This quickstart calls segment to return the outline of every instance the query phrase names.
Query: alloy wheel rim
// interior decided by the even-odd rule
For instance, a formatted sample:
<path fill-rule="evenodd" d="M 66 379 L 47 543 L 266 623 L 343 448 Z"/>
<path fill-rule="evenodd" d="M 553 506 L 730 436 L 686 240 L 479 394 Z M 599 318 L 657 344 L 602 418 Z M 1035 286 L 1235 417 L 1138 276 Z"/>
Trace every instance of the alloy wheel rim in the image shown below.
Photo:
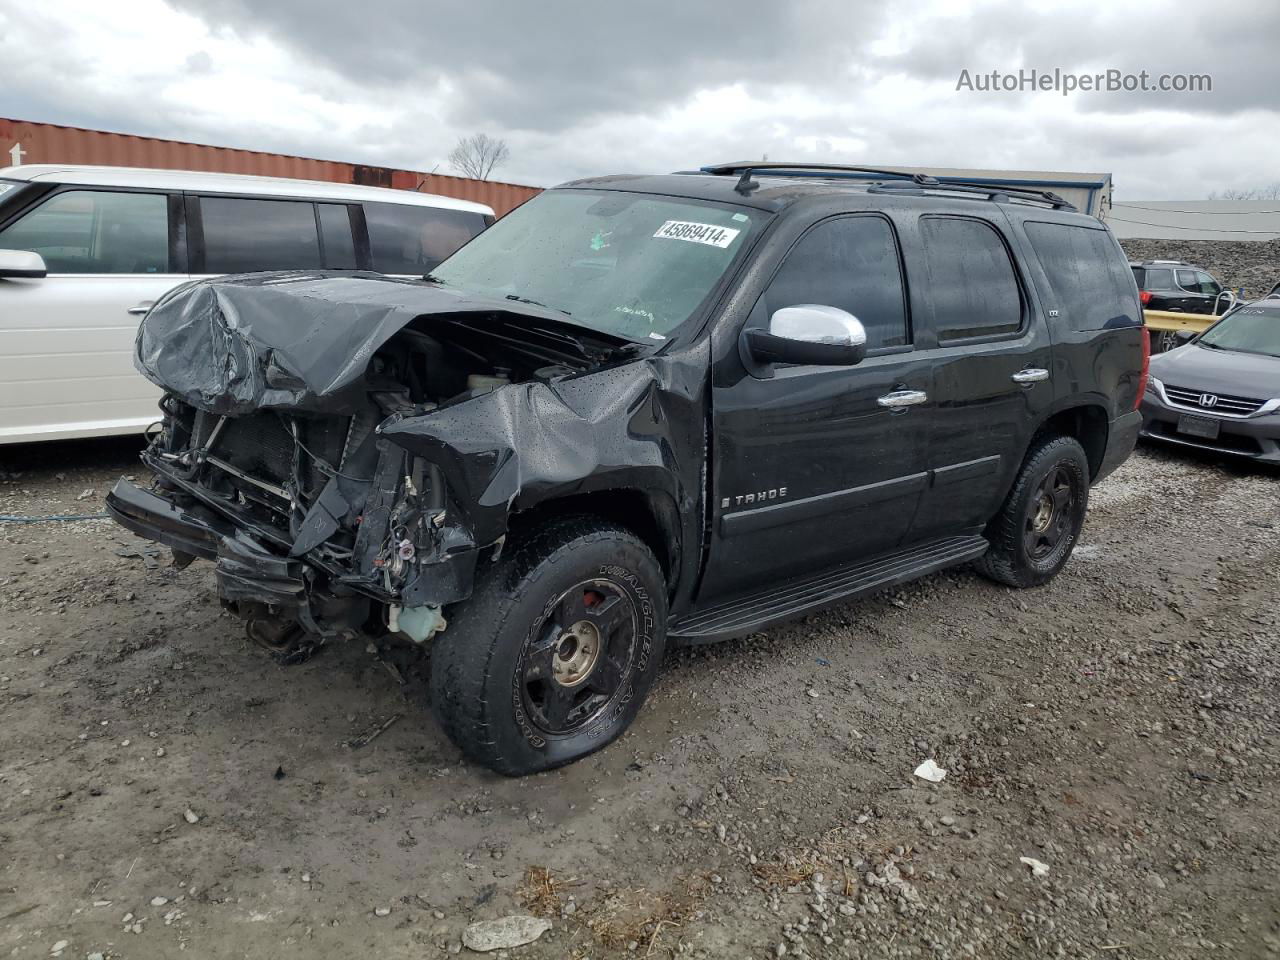
<path fill-rule="evenodd" d="M 544 733 L 554 736 L 569 736 L 590 725 L 621 695 L 629 681 L 634 658 L 638 621 L 635 603 L 622 589 L 608 580 L 587 580 L 574 585 L 549 603 L 522 654 L 518 680 L 522 702 L 528 718 Z"/>
<path fill-rule="evenodd" d="M 1049 470 L 1036 489 L 1030 503 L 1024 528 L 1024 546 L 1028 555 L 1034 560 L 1043 560 L 1055 553 L 1074 533 L 1076 515 L 1081 493 L 1079 480 L 1064 462 Z"/>

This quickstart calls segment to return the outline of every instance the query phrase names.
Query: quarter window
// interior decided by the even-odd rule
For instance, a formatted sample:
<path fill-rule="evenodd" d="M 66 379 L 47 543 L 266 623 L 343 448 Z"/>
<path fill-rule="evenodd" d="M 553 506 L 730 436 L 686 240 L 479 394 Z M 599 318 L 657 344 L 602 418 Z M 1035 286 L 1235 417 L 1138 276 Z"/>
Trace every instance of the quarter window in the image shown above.
<path fill-rule="evenodd" d="M 796 304 L 820 304 L 837 307 L 857 317 L 866 329 L 868 349 L 899 346 L 910 342 L 901 269 L 897 245 L 890 224 L 879 216 L 853 216 L 823 221 L 809 230 L 791 250 L 764 295 L 768 313 Z"/>
<path fill-rule="evenodd" d="M 324 265 L 331 269 L 355 269 L 357 265 L 349 209 L 344 205 L 321 203 L 316 206 L 323 245 Z"/>
<path fill-rule="evenodd" d="M 1050 285 L 1050 308 L 1059 310 L 1058 320 L 1052 322 L 1067 329 L 1084 331 L 1139 324 L 1138 305 L 1134 295 L 1133 283 L 1122 254 L 1106 230 L 1057 223 L 1027 222 L 1026 231 Z"/>
<path fill-rule="evenodd" d="M 928 217 L 921 222 L 938 338 L 940 342 L 1013 334 L 1022 327 L 1022 299 L 1013 265 L 1000 235 L 988 224 L 971 219 Z"/>
<path fill-rule="evenodd" d="M 164 194 L 131 193 L 77 190 L 58 193 L 0 233 L 0 248 L 31 251 L 43 256 L 49 273 L 80 274 L 146 274 L 170 272 L 169 255 L 168 198 Z"/>
<path fill-rule="evenodd" d="M 314 269 L 322 266 L 314 205 L 310 202 L 266 200 L 219 197 L 202 197 L 200 203 L 204 241 L 204 273 L 229 274 L 271 270 Z"/>
<path fill-rule="evenodd" d="M 427 273 L 484 229 L 486 225 L 484 216 L 479 213 L 425 206 L 367 202 L 364 206 L 374 270 L 387 274 L 420 275 Z"/>

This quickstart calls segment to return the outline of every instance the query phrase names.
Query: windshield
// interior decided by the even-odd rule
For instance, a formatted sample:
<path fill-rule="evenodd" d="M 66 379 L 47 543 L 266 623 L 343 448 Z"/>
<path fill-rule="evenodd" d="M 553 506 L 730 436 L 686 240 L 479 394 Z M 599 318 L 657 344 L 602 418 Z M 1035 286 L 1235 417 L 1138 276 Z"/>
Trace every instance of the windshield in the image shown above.
<path fill-rule="evenodd" d="M 568 315 L 573 323 L 633 340 L 662 341 L 693 315 L 746 247 L 765 215 L 739 208 L 637 194 L 556 189 L 539 195 L 497 222 L 432 271 L 431 279 L 478 294 L 533 302 Z"/>
<path fill-rule="evenodd" d="M 1280 357 L 1280 310 L 1245 307 L 1225 317 L 1200 337 L 1198 343 L 1211 348 Z"/>

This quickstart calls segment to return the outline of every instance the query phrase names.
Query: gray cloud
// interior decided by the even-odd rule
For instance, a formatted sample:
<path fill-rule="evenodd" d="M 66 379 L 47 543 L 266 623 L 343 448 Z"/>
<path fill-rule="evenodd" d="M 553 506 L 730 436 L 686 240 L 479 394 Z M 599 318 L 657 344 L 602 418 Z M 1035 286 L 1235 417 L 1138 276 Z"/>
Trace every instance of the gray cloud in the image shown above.
<path fill-rule="evenodd" d="M 326 0 L 318 7 L 300 0 L 166 0 L 174 9 L 203 21 L 210 33 L 173 24 L 173 56 L 111 61 L 112 36 L 86 38 L 76 13 L 49 4 L 0 11 L 0 58 L 6 65 L 0 115 L 317 157 L 429 170 L 443 160 L 457 135 L 481 131 L 508 139 L 513 157 L 500 178 L 543 184 L 605 172 L 684 169 L 712 161 L 769 155 L 772 159 L 1112 171 L 1127 197 L 1199 197 L 1213 189 L 1274 180 L 1269 161 L 1280 149 L 1275 123 L 1280 80 L 1266 46 L 1280 31 L 1280 9 L 1254 9 L 1239 0 L 1218 0 L 1209 12 L 1155 0 L 1139 14 L 1113 5 L 1087 10 L 1029 11 L 1011 0 L 977 0 L 967 12 L 905 16 L 868 0 L 799 0 L 786 4 L 747 0 L 731 7 L 661 0 L 646 5 L 549 0 L 541 5 L 475 0 L 466 8 L 388 0 L 372 5 Z M 1106 68 L 1214 74 L 1214 93 L 1165 97 L 1115 94 L 974 94 L 954 90 L 959 70 L 1015 70 L 1021 66 L 1084 72 Z"/>
<path fill-rule="evenodd" d="M 641 4 L 558 0 L 536 3 L 472 0 L 463 11 L 454 4 L 388 0 L 373 15 L 365 5 L 343 0 L 278 0 L 266 5 L 253 0 L 171 0 L 176 8 L 195 14 L 211 25 L 247 35 L 264 34 L 308 59 L 323 63 L 353 83 L 380 85 L 404 95 L 418 85 L 449 84 L 449 120 L 469 125 L 556 132 L 605 114 L 653 111 L 682 101 L 698 89 L 739 82 L 764 87 L 801 78 L 813 87 L 834 86 L 889 17 L 884 5 L 868 0 L 814 0 L 784 3 L 749 0 L 727 6 L 687 0 L 653 0 Z"/>
<path fill-rule="evenodd" d="M 997 0 L 977 7 L 970 16 L 949 21 L 946 30 L 925 29 L 906 51 L 878 59 L 882 67 L 911 76 L 950 82 L 953 89 L 962 69 L 976 73 L 1015 73 L 1021 68 L 1094 75 L 1111 69 L 1135 76 L 1145 71 L 1154 85 L 1162 74 L 1208 74 L 1212 79 L 1212 93 L 1140 91 L 1075 92 L 1069 97 L 1080 111 L 1118 113 L 1148 110 L 1221 114 L 1256 108 L 1273 110 L 1280 106 L 1280 58 L 1276 57 L 1275 42 L 1280 35 L 1280 5 L 1258 3 L 1253 0 L 1216 0 L 1210 4 L 1099 5 L 1092 9 L 1037 11 L 1016 0 Z M 970 97 L 1000 97 L 1010 104 L 1029 104 L 1062 95 L 1055 92 L 1009 94 L 964 94 Z"/>

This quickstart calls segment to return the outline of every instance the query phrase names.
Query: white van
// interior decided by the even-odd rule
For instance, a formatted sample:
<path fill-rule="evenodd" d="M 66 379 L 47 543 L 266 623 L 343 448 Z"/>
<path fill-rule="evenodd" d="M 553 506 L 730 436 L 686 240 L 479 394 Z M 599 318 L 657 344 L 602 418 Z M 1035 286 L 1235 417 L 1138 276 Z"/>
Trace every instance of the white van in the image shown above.
<path fill-rule="evenodd" d="M 223 274 L 282 269 L 369 269 L 392 275 L 421 276 L 494 221 L 489 206 L 440 196 L 365 186 L 214 173 L 65 165 L 31 165 L 0 169 L 0 443 L 137 433 L 159 418 L 160 391 L 134 370 L 132 357 L 138 322 L 155 300 L 182 281 Z"/>

